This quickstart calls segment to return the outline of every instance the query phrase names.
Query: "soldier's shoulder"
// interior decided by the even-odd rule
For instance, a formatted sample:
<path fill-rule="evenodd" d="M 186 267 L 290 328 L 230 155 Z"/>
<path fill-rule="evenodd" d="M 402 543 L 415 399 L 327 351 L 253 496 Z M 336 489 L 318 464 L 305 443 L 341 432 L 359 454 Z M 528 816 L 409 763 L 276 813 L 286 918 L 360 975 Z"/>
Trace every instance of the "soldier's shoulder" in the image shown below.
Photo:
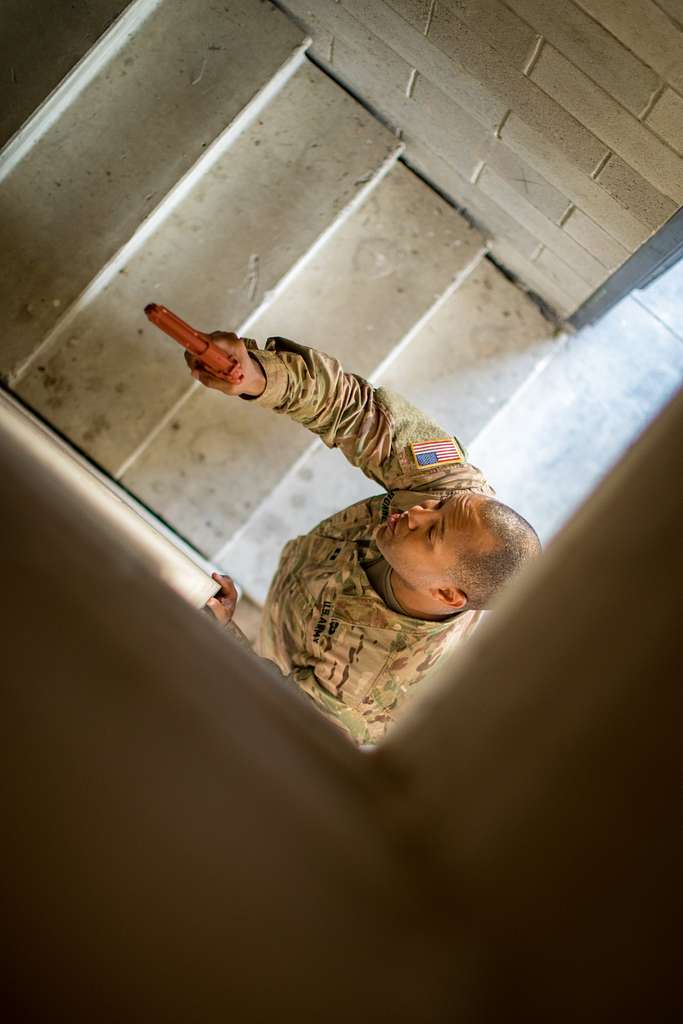
<path fill-rule="evenodd" d="M 422 472 L 407 473 L 393 493 L 394 501 L 401 506 L 415 501 L 419 495 L 434 498 L 444 498 L 458 491 L 467 490 L 495 497 L 495 491 L 482 471 L 471 463 L 464 461 L 451 464 L 432 466 Z"/>
<path fill-rule="evenodd" d="M 386 491 L 368 498 L 363 499 L 343 508 L 324 519 L 311 529 L 308 536 L 313 537 L 339 539 L 354 541 L 358 533 L 362 534 L 367 529 L 369 525 L 375 522 L 380 514 L 384 504 L 388 505 L 390 498 Z"/>

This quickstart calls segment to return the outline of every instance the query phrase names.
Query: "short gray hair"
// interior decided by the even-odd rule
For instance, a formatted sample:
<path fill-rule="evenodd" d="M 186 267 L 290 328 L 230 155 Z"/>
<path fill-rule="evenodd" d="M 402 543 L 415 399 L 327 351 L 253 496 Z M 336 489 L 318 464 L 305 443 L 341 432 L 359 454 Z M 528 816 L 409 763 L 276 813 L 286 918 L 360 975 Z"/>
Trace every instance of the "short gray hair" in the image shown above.
<path fill-rule="evenodd" d="M 541 543 L 533 527 L 520 515 L 508 506 L 494 499 L 490 499 L 481 505 L 479 512 L 480 519 L 495 542 L 492 548 L 485 550 L 469 549 L 459 552 L 458 561 L 449 574 L 451 579 L 467 596 L 467 607 L 473 609 L 489 609 L 495 596 L 510 579 L 519 571 L 523 564 L 541 553 Z"/>

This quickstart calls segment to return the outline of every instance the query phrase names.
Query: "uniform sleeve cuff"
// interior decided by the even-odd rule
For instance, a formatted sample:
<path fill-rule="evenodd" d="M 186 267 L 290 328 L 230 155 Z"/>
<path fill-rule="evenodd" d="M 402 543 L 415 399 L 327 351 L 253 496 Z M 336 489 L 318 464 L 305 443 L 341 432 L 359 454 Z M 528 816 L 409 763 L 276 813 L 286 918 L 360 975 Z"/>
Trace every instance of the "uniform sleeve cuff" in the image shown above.
<path fill-rule="evenodd" d="M 286 393 L 288 377 L 286 368 L 275 352 L 254 349 L 249 346 L 249 353 L 260 365 L 266 377 L 266 387 L 260 396 L 239 396 L 244 399 L 269 408 L 274 408 L 281 404 Z"/>

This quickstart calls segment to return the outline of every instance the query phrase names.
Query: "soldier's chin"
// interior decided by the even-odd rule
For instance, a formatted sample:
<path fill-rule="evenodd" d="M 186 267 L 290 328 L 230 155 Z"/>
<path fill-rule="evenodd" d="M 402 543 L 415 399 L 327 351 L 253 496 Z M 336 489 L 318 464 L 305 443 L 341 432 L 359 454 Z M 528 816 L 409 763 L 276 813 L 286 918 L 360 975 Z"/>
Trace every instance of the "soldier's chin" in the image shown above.
<path fill-rule="evenodd" d="M 391 549 L 392 538 L 390 532 L 382 527 L 380 527 L 375 537 L 375 543 L 381 554 L 386 557 L 385 552 Z"/>

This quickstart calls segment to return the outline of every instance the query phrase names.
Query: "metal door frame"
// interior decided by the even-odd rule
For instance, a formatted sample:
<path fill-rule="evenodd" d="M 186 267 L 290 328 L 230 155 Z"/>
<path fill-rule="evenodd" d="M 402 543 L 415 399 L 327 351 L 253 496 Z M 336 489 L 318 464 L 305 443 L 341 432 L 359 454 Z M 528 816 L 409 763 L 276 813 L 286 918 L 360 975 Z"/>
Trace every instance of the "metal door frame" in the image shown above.
<path fill-rule="evenodd" d="M 646 287 L 683 257 L 683 208 L 681 208 L 596 291 L 566 322 L 578 329 L 594 322 L 634 290 Z"/>

